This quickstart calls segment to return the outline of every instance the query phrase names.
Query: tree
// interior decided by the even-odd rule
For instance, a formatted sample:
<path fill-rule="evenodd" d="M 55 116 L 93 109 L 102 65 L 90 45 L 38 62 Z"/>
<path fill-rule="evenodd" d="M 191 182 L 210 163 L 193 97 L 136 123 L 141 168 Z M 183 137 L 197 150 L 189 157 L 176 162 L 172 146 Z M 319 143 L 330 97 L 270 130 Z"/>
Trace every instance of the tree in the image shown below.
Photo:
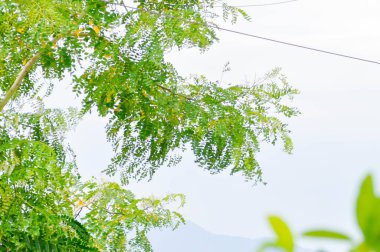
<path fill-rule="evenodd" d="M 99 115 L 109 119 L 106 131 L 108 140 L 114 147 L 115 156 L 105 172 L 111 176 L 120 171 L 123 185 L 131 179 L 151 178 L 160 166 L 177 164 L 180 158 L 174 154 L 176 150 L 190 148 L 194 154 L 199 165 L 214 174 L 230 168 L 231 174 L 241 173 L 249 180 L 261 181 L 261 170 L 255 156 L 260 149 L 260 142 L 266 141 L 275 144 L 279 139 L 283 141 L 285 151 L 290 152 L 292 147 L 287 126 L 280 118 L 295 116 L 299 112 L 285 103 L 298 91 L 289 86 L 285 78 L 276 69 L 260 83 L 226 86 L 199 76 L 185 78 L 179 75 L 171 64 L 165 60 L 165 53 L 175 47 L 180 48 L 196 47 L 206 51 L 216 40 L 214 21 L 218 16 L 214 10 L 215 0 L 206 0 L 201 2 L 193 0 L 174 1 L 136 0 L 130 6 L 119 0 L 23 0 L 13 1 L 5 0 L 0 3 L 0 86 L 2 97 L 0 101 L 1 143 L 0 151 L 1 171 L 1 224 L 0 238 L 2 245 L 11 249 L 27 248 L 33 250 L 31 246 L 64 247 L 66 251 L 80 246 L 84 249 L 149 251 L 150 247 L 145 235 L 150 228 L 177 224 L 183 221 L 180 215 L 165 208 L 165 204 L 181 196 L 170 195 L 161 200 L 151 199 L 135 199 L 132 193 L 113 183 L 80 182 L 75 162 L 75 156 L 64 139 L 65 133 L 85 114 L 96 110 Z M 44 108 L 43 101 L 56 85 L 62 85 L 64 79 L 69 80 L 72 89 L 83 102 L 79 112 Z M 239 15 L 248 18 L 242 10 L 223 4 L 222 16 L 235 22 Z"/>
<path fill-rule="evenodd" d="M 26 249 L 30 251 L 104 251 L 108 250 L 117 251 L 152 251 L 146 235 L 149 230 L 154 227 L 175 227 L 184 221 L 178 213 L 164 207 L 172 202 L 178 202 L 181 206 L 184 201 L 183 195 L 169 195 L 161 199 L 152 198 L 138 199 L 134 197 L 133 193 L 117 184 L 108 182 L 99 183 L 95 181 L 81 182 L 79 176 L 73 155 L 69 147 L 64 144 L 64 133 L 76 122 L 78 115 L 72 108 L 67 113 L 59 110 L 44 109 L 40 107 L 33 113 L 12 113 L 3 117 L 0 138 L 0 162 L 1 166 L 0 187 L 0 239 L 1 247 L 13 251 Z"/>

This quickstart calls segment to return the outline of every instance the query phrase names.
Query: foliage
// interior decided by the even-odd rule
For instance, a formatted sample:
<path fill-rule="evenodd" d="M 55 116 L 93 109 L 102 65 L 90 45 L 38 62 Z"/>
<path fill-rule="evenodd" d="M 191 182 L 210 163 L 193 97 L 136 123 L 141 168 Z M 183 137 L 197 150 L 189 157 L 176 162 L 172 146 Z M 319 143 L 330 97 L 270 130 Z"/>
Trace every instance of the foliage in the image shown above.
<path fill-rule="evenodd" d="M 92 181 L 82 183 L 77 172 L 74 158 L 71 154 L 69 147 L 64 145 L 64 131 L 69 129 L 76 121 L 78 116 L 75 110 L 64 111 L 39 108 L 35 113 L 16 113 L 4 114 L 5 120 L 1 121 L 2 128 L 0 139 L 1 174 L 0 179 L 0 241 L 2 246 L 13 251 L 23 249 L 30 251 L 103 251 L 108 250 L 125 251 L 131 249 L 135 251 L 151 251 L 150 245 L 146 238 L 146 234 L 152 227 L 166 227 L 170 226 L 174 228 L 184 221 L 180 215 L 164 207 L 179 198 L 182 206 L 184 199 L 179 195 L 169 195 L 161 200 L 149 198 L 145 199 L 136 199 L 132 193 L 116 184 L 107 182 L 99 183 Z"/>
<path fill-rule="evenodd" d="M 132 193 L 116 183 L 88 181 L 82 182 L 78 173 L 74 155 L 64 137 L 83 115 L 96 110 L 99 115 L 110 119 L 106 129 L 108 140 L 114 147 L 115 155 L 106 171 L 110 176 L 120 171 L 124 185 L 131 179 L 150 178 L 161 165 L 175 165 L 180 159 L 174 152 L 189 147 L 193 152 L 199 165 L 214 174 L 230 168 L 231 174 L 240 173 L 250 180 L 261 180 L 261 169 L 255 157 L 263 141 L 275 144 L 278 140 L 283 141 L 284 151 L 291 152 L 292 146 L 287 125 L 281 120 L 297 115 L 298 111 L 286 104 L 297 91 L 291 87 L 277 69 L 265 77 L 260 83 L 228 85 L 210 81 L 202 76 L 182 77 L 164 57 L 170 49 L 196 47 L 204 51 L 217 41 L 214 22 L 218 16 L 213 10 L 214 0 L 197 1 L 193 0 L 172 1 L 134 0 L 131 7 L 121 0 L 5 0 L 0 3 L 0 244 L 5 250 L 54 251 L 106 250 L 117 251 L 152 251 L 145 234 L 152 228 L 171 226 L 175 227 L 184 220 L 178 213 L 170 210 L 171 202 L 178 200 L 183 203 L 182 195 L 169 195 L 160 200 L 154 198 L 136 199 Z M 44 108 L 43 101 L 56 86 L 64 82 L 70 82 L 72 89 L 83 102 L 79 112 L 73 109 L 64 110 Z M 222 17 L 235 23 L 238 16 L 248 17 L 242 10 L 223 4 Z"/>
<path fill-rule="evenodd" d="M 331 230 L 320 229 L 312 230 L 302 233 L 303 237 L 308 238 L 326 239 L 349 243 L 351 247 L 350 251 L 355 252 L 376 252 L 380 251 L 380 196 L 377 196 L 374 191 L 372 176 L 368 175 L 363 181 L 357 198 L 356 207 L 356 217 L 358 225 L 362 234 L 363 240 L 360 242 L 354 242 L 354 239 L 343 233 Z M 289 229 L 285 229 L 286 225 L 280 218 L 273 222 L 273 217 L 270 217 L 270 222 L 278 238 L 278 242 L 272 243 L 268 243 L 272 247 L 280 248 L 290 252 L 294 251 L 294 247 L 289 250 L 283 244 L 289 244 L 289 249 L 291 244 L 293 244 L 293 238 L 290 234 Z M 262 247 L 267 248 L 266 243 Z"/>
<path fill-rule="evenodd" d="M 232 174 L 241 173 L 248 179 L 261 180 L 261 170 L 256 158 L 261 140 L 275 144 L 278 139 L 283 140 L 286 152 L 291 152 L 292 146 L 287 126 L 279 119 L 296 115 L 298 110 L 286 105 L 286 100 L 297 93 L 277 71 L 270 74 L 264 82 L 247 85 L 234 85 L 224 87 L 203 77 L 185 78 L 179 76 L 172 65 L 165 60 L 165 53 L 173 48 L 196 47 L 205 50 L 216 40 L 214 20 L 218 16 L 211 11 L 215 1 L 135 1 L 135 7 L 129 7 L 119 1 L 89 0 L 85 1 L 46 0 L 6 1 L 0 5 L 0 57 L 7 60 L 0 65 L 0 88 L 4 91 L 11 90 L 22 65 L 27 73 L 15 96 L 26 95 L 39 89 L 38 80 L 42 73 L 44 82 L 52 82 L 57 78 L 61 80 L 65 77 L 72 80 L 73 89 L 83 100 L 82 112 L 88 112 L 96 108 L 100 116 L 110 118 L 107 130 L 108 139 L 114 146 L 115 155 L 106 173 L 112 175 L 121 170 L 124 184 L 131 178 L 150 178 L 161 165 L 175 165 L 180 159 L 174 154 L 175 150 L 190 146 L 200 166 L 215 174 L 230 167 Z M 234 21 L 243 11 L 224 5 L 223 17 Z"/>
<path fill-rule="evenodd" d="M 266 242 L 260 246 L 257 250 L 257 252 L 265 251 L 266 250 L 272 248 L 278 248 L 282 250 L 283 251 L 289 252 L 293 252 L 295 251 L 294 240 L 293 235 L 290 229 L 287 225 L 280 217 L 276 216 L 269 216 L 268 220 L 272 228 L 275 233 L 277 238 L 276 241 L 270 242 Z"/>
<path fill-rule="evenodd" d="M 184 199 L 183 195 L 168 195 L 160 200 L 153 197 L 150 198 L 136 199 L 130 191 L 124 189 L 115 183 L 104 183 L 99 185 L 93 181 L 89 181 L 81 187 L 82 196 L 80 202 L 81 207 L 79 211 L 85 207 L 88 211 L 82 218 L 84 225 L 90 233 L 99 238 L 98 247 L 103 251 L 128 251 L 128 248 L 133 247 L 135 251 L 150 251 L 151 247 L 147 238 L 147 232 L 153 227 L 169 227 L 176 228 L 180 223 L 184 223 L 184 220 L 180 214 L 166 209 L 165 206 L 171 203 L 179 201 L 182 207 L 184 203 Z"/>

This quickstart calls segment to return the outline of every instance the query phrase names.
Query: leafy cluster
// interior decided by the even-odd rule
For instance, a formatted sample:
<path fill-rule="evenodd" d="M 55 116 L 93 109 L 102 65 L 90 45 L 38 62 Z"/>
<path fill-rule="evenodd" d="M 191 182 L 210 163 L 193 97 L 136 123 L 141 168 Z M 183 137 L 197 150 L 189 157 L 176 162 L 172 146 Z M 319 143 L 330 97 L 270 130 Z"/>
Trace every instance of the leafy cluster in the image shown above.
<path fill-rule="evenodd" d="M 175 203 L 179 203 L 182 207 L 184 203 L 184 196 L 179 194 L 175 195 L 168 195 L 160 200 L 153 197 L 140 199 L 136 199 L 130 191 L 126 190 L 115 183 L 107 183 L 99 184 L 93 181 L 89 181 L 82 186 L 81 190 L 83 194 L 81 203 L 81 207 L 79 211 L 84 208 L 88 212 L 81 218 L 87 230 L 94 236 L 98 238 L 97 247 L 102 251 L 127 251 L 131 248 L 135 251 L 151 251 L 151 246 L 147 238 L 147 233 L 150 229 L 166 227 L 176 228 L 180 224 L 185 222 L 180 214 L 165 208 L 168 204 Z"/>
<path fill-rule="evenodd" d="M 261 170 L 255 156 L 260 149 L 260 142 L 266 141 L 274 144 L 279 138 L 283 140 L 285 150 L 289 152 L 293 149 L 286 126 L 276 115 L 292 116 L 298 114 L 296 110 L 283 104 L 284 97 L 290 97 L 297 92 L 289 86 L 285 78 L 280 77 L 277 70 L 267 76 L 269 81 L 265 84 L 247 85 L 234 85 L 224 88 L 201 77 L 195 78 L 189 83 L 185 83 L 180 86 L 173 83 L 170 90 L 158 83 L 143 87 L 133 87 L 133 81 L 128 82 L 132 86 L 119 92 L 110 89 L 104 98 L 110 97 L 110 103 L 115 109 L 109 111 L 113 115 L 107 128 L 108 137 L 114 144 L 116 155 L 113 160 L 113 164 L 106 170 L 108 174 L 113 174 L 121 167 L 126 167 L 123 178 L 152 176 L 156 169 L 163 165 L 165 161 L 175 163 L 176 159 L 175 150 L 179 148 L 184 149 L 189 144 L 196 158 L 198 164 L 213 173 L 217 173 L 231 166 L 231 174 L 240 172 L 248 179 L 261 179 Z M 103 82 L 102 87 L 112 88 L 112 82 Z"/>
<path fill-rule="evenodd" d="M 74 249 L 73 243 L 82 244 L 76 236 L 72 225 L 64 221 L 63 216 L 72 216 L 72 203 L 69 199 L 72 195 L 71 188 L 76 184 L 78 179 L 73 172 L 75 168 L 75 162 L 70 160 L 69 153 L 62 145 L 62 133 L 72 118 L 73 111 L 66 113 L 55 110 L 44 110 L 34 113 L 7 113 L 1 116 L 0 151 L 0 164 L 1 168 L 0 179 L 0 222 L 1 226 L 0 237 L 1 244 L 11 250 L 26 248 L 33 251 L 32 247 L 38 246 L 56 248 Z"/>
<path fill-rule="evenodd" d="M 65 142 L 65 131 L 69 130 L 80 117 L 72 108 L 65 112 L 57 109 L 46 109 L 38 107 L 31 112 L 19 113 L 8 111 L 1 116 L 0 151 L 0 165 L 1 169 L 0 178 L 0 247 L 13 250 L 25 249 L 29 251 L 101 251 L 112 250 L 123 251 L 133 248 L 133 251 L 151 251 L 150 245 L 146 238 L 146 233 L 153 227 L 174 227 L 183 222 L 182 216 L 164 207 L 179 198 L 182 206 L 183 200 L 182 195 L 169 195 L 161 200 L 152 198 L 138 199 L 129 191 L 114 183 L 97 183 L 93 181 L 82 183 L 77 172 L 74 156 Z"/>

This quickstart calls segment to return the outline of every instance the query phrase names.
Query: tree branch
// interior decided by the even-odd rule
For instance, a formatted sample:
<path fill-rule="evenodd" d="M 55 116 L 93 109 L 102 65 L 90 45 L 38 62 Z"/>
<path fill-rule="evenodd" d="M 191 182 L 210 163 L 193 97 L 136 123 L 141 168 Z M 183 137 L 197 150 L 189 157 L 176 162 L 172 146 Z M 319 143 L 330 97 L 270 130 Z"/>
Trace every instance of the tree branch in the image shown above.
<path fill-rule="evenodd" d="M 40 52 L 38 52 L 35 56 L 30 59 L 25 65 L 10 88 L 5 95 L 5 96 L 0 102 L 0 113 L 3 109 L 19 88 L 21 85 L 22 81 L 33 66 L 38 60 L 41 57 L 42 53 Z"/>
<path fill-rule="evenodd" d="M 23 80 L 35 63 L 38 61 L 42 54 L 43 53 L 39 52 L 33 56 L 24 66 L 18 75 L 16 79 L 10 88 L 6 93 L 4 98 L 0 100 L 0 112 L 2 112 L 4 108 L 20 87 Z M 54 44 L 58 42 L 62 37 L 63 36 L 59 36 L 50 41 Z"/>
<path fill-rule="evenodd" d="M 172 89 L 168 88 L 158 84 L 156 84 L 156 86 L 163 90 L 164 90 L 175 95 L 181 96 L 190 101 L 195 101 L 195 99 L 193 99 L 193 98 L 186 95 L 174 92 Z"/>

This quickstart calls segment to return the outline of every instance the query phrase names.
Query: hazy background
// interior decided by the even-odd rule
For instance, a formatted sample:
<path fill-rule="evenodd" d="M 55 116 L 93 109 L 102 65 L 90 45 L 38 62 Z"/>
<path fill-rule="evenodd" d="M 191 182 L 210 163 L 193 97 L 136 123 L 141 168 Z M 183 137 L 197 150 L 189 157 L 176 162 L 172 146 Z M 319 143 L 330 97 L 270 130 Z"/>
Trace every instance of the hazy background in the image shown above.
<path fill-rule="evenodd" d="M 275 67 L 281 67 L 289 82 L 301 91 L 293 103 L 301 109 L 302 115 L 288 121 L 295 146 L 294 155 L 284 154 L 280 147 L 264 146 L 259 158 L 267 185 L 254 186 L 238 176 L 231 177 L 227 173 L 213 176 L 195 166 L 191 153 L 186 152 L 182 163 L 174 168 L 161 168 L 151 182 L 133 183 L 128 187 L 138 195 L 162 195 L 168 193 L 184 193 L 187 197 L 187 204 L 181 211 L 185 217 L 211 233 L 258 239 L 272 235 L 265 218 L 269 214 L 277 214 L 284 217 L 297 233 L 309 228 L 328 227 L 357 235 L 354 217 L 354 203 L 359 183 L 366 173 L 374 172 L 376 181 L 380 181 L 379 171 L 380 115 L 380 65 L 366 63 L 332 56 L 220 31 L 218 35 L 220 39 L 208 52 L 201 54 L 196 50 L 173 51 L 168 57 L 183 75 L 191 73 L 203 74 L 214 80 L 219 80 L 225 63 L 230 62 L 232 71 L 224 74 L 223 81 L 242 82 L 258 78 Z M 376 0 L 300 0 L 293 3 L 263 7 L 244 8 L 252 17 L 252 22 L 241 21 L 233 26 L 225 24 L 221 26 L 266 37 L 370 59 L 380 61 L 380 2 Z M 85 178 L 97 175 L 105 168 L 112 153 L 103 133 L 104 121 L 94 116 L 87 116 L 70 138 L 77 155 L 81 171 Z M 76 104 L 66 82 L 61 84 L 50 101 L 53 105 L 62 104 L 66 106 Z M 231 4 L 257 4 L 268 3 L 276 0 L 230 0 Z M 312 243 L 302 242 L 303 247 L 313 247 Z M 345 251 L 345 247 L 333 247 L 335 251 Z"/>

